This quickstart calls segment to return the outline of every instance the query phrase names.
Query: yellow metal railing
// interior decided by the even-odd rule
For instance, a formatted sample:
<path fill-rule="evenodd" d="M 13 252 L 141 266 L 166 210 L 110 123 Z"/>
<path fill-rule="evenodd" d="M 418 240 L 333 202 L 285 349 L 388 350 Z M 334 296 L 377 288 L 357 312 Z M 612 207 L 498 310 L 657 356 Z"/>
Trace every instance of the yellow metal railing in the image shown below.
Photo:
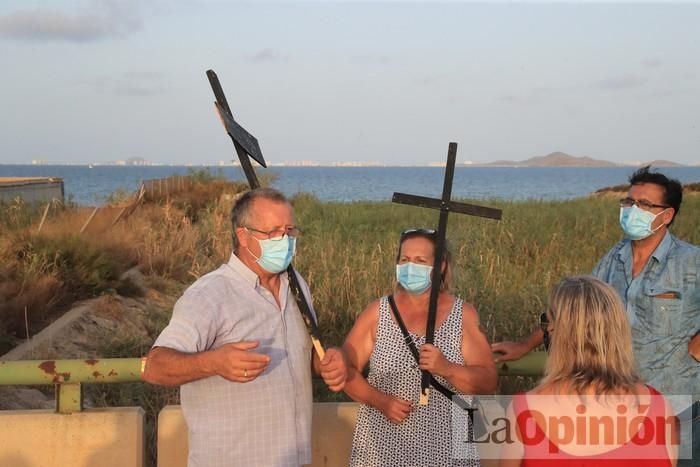
<path fill-rule="evenodd" d="M 10 361 L 0 361 L 0 385 L 56 385 L 56 412 L 61 413 L 70 413 L 82 411 L 82 384 L 136 382 L 141 381 L 141 358 L 121 358 L 119 359 L 60 360 Z M 498 364 L 499 376 L 538 376 L 542 374 L 546 355 L 544 352 L 533 352 L 518 360 Z"/>

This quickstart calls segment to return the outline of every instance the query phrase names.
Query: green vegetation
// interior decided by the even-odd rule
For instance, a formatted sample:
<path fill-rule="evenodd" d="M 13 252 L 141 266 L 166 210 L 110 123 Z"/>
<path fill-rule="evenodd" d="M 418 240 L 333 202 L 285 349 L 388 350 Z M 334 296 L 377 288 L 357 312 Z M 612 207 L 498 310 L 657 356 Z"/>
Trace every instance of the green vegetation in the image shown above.
<path fill-rule="evenodd" d="M 544 307 L 550 288 L 566 275 L 589 273 L 599 258 L 621 237 L 616 200 L 592 197 L 567 201 L 479 202 L 503 209 L 503 218 L 501 222 L 458 215 L 450 216 L 448 235 L 455 253 L 457 277 L 454 291 L 476 306 L 491 340 L 520 336 L 531 328 Z M 303 231 L 295 264 L 310 283 L 323 334 L 330 344 L 339 344 L 358 313 L 372 300 L 390 291 L 393 283 L 393 269 L 399 232 L 405 228 L 436 225 L 436 211 L 386 203 L 322 203 L 304 194 L 295 199 L 298 222 Z M 688 197 L 672 229 L 677 236 L 692 243 L 700 244 L 700 198 Z"/>
<path fill-rule="evenodd" d="M 10 202 L 4 202 L 0 201 L 0 237 L 4 231 L 16 230 L 27 228 L 34 223 L 38 223 L 41 218 L 47 205 L 38 205 L 25 203 L 22 198 L 18 197 Z M 52 218 L 68 209 L 72 209 L 75 207 L 72 201 L 68 200 L 65 204 L 59 201 L 55 201 L 51 203 L 47 212 L 47 218 Z"/>
<path fill-rule="evenodd" d="M 28 228 L 1 233 L 0 284 L 0 322 L 4 326 L 5 340 L 24 337 L 24 308 L 32 315 L 47 316 L 71 299 L 86 298 L 119 287 L 119 276 L 127 269 L 137 264 L 155 286 L 176 294 L 195 279 L 226 261 L 231 251 L 229 215 L 233 195 L 243 186 L 217 180 L 196 186 L 191 192 L 157 204 L 143 206 L 124 222 L 97 236 L 71 233 L 61 218 L 53 218 L 45 234 L 37 235 Z M 504 210 L 501 222 L 452 214 L 448 234 L 454 251 L 456 271 L 455 292 L 476 306 L 491 340 L 520 336 L 529 330 L 545 305 L 549 289 L 565 275 L 588 273 L 602 254 L 621 238 L 616 199 L 592 197 L 565 201 L 481 202 Z M 298 224 L 303 231 L 294 265 L 310 283 L 322 333 L 328 345 L 340 345 L 358 313 L 371 301 L 392 289 L 397 237 L 403 228 L 436 225 L 437 212 L 385 202 L 325 203 L 306 193 L 293 198 Z M 688 196 L 672 229 L 677 236 L 692 243 L 700 244 L 700 197 Z M 196 212 L 190 212 L 193 197 L 198 199 Z"/>
<path fill-rule="evenodd" d="M 216 179 L 196 183 L 188 192 L 158 200 L 140 207 L 128 219 L 95 235 L 77 233 L 86 216 L 70 210 L 53 215 L 40 235 L 35 233 L 37 220 L 19 222 L 0 232 L 0 353 L 25 336 L 25 315 L 28 319 L 30 335 L 74 301 L 114 290 L 121 292 L 134 289 L 119 278 L 125 270 L 137 264 L 152 287 L 175 297 L 197 278 L 228 260 L 231 248 L 229 215 L 234 196 L 245 186 Z M 566 201 L 478 202 L 503 209 L 502 222 L 452 214 L 448 234 L 455 256 L 455 293 L 476 306 L 490 340 L 515 338 L 531 331 L 545 305 L 550 288 L 566 275 L 589 273 L 602 254 L 621 238 L 616 197 L 592 197 Z M 394 263 L 399 234 L 405 228 L 435 226 L 438 212 L 384 202 L 325 203 L 306 193 L 293 198 L 298 224 L 303 231 L 294 264 L 310 285 L 325 345 L 340 346 L 356 317 L 368 303 L 393 289 Z M 134 383 L 114 385 L 90 385 L 86 390 L 89 399 L 102 406 L 141 405 L 147 413 L 149 439 L 153 440 L 155 416 L 165 404 L 177 402 L 177 390 Z M 145 354 L 170 317 L 155 307 L 150 312 L 147 338 L 109 335 L 94 337 L 102 343 L 101 357 L 137 357 Z M 700 245 L 700 197 L 688 196 L 672 230 L 679 238 Z M 517 378 L 511 381 L 501 381 L 501 392 L 507 393 L 533 385 L 530 379 Z M 342 400 L 344 396 L 329 394 L 320 381 L 314 381 L 315 400 Z M 10 214 L 17 219 L 24 219 L 17 209 Z M 149 442 L 152 463 L 155 443 Z"/>

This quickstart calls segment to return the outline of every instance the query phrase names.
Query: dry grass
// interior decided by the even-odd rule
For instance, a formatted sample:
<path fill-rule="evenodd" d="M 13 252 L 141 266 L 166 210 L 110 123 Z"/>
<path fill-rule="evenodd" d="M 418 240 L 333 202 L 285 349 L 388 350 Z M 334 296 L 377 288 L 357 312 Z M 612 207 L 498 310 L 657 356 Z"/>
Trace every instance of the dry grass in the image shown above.
<path fill-rule="evenodd" d="M 146 465 L 151 466 L 156 466 L 157 432 L 157 416 L 165 405 L 179 404 L 179 388 L 169 388 L 134 382 L 118 384 L 98 384 L 86 385 L 85 396 L 96 406 L 116 407 L 127 406 L 139 406 L 143 408 L 145 413 Z M 153 307 L 148 314 L 149 319 L 147 337 L 133 336 L 116 336 L 112 335 L 94 336 L 101 344 L 98 352 L 104 358 L 127 358 L 146 354 L 157 336 L 167 323 L 170 316 L 157 307 Z"/>
<path fill-rule="evenodd" d="M 115 210 L 105 210 L 104 219 L 95 218 L 86 234 L 77 234 L 91 210 L 70 208 L 53 212 L 40 235 L 36 233 L 37 215 L 26 207 L 15 206 L 4 212 L 6 229 L 0 233 L 0 352 L 8 349 L 17 339 L 26 338 L 25 312 L 31 335 L 75 301 L 114 289 L 121 291 L 130 289 L 120 278 L 122 273 L 136 264 L 146 274 L 149 285 L 176 296 L 189 284 L 227 260 L 231 249 L 229 216 L 233 195 L 244 187 L 209 179 L 189 192 L 147 203 L 124 221 L 109 229 Z M 479 202 L 504 209 L 504 221 L 498 222 L 452 214 L 448 234 L 455 252 L 457 276 L 454 291 L 476 306 L 491 340 L 518 337 L 530 331 L 545 304 L 549 289 L 564 276 L 589 272 L 599 257 L 619 239 L 617 197 L 593 197 L 562 202 Z M 310 284 L 325 345 L 340 345 L 356 317 L 370 301 L 390 291 L 393 285 L 394 261 L 399 233 L 404 228 L 436 225 L 437 212 L 387 203 L 324 203 L 304 193 L 293 198 L 297 219 L 303 233 L 294 265 Z M 95 404 L 113 406 L 138 405 L 146 409 L 149 463 L 155 465 L 155 418 L 165 404 L 178 402 L 178 390 L 136 383 L 113 385 L 89 385 L 85 392 Z M 94 336 L 102 344 L 101 357 L 136 357 L 144 354 L 170 317 L 154 306 L 147 336 Z M 700 197 L 688 197 L 672 230 L 678 237 L 699 245 Z M 517 378 L 513 381 L 501 381 L 503 394 L 529 388 L 534 380 Z M 332 395 L 317 379 L 314 383 L 315 400 L 341 400 L 343 395 Z M 105 313 L 110 313 L 110 300 L 105 300 Z"/>
<path fill-rule="evenodd" d="M 122 208 L 101 208 L 83 233 L 78 233 L 93 209 L 76 207 L 58 210 L 47 220 L 40 234 L 36 232 L 40 216 L 30 207 L 19 204 L 5 207 L 5 219 L 12 220 L 0 234 L 0 352 L 9 350 L 17 341 L 35 333 L 77 300 L 93 297 L 111 289 L 122 292 L 131 288 L 119 278 L 130 268 L 138 265 L 142 271 L 158 279 L 153 282 L 182 284 L 190 282 L 223 261 L 230 253 L 228 220 L 233 194 L 241 190 L 243 185 L 215 180 L 194 185 L 191 198 L 183 194 L 142 206 L 131 216 L 112 227 L 113 221 Z"/>
<path fill-rule="evenodd" d="M 452 214 L 448 234 L 455 252 L 457 275 L 454 291 L 476 306 L 491 339 L 513 338 L 530 331 L 544 307 L 550 288 L 565 276 L 590 272 L 597 261 L 622 236 L 618 223 L 617 200 L 604 198 L 588 198 L 559 202 L 486 202 L 504 210 L 503 220 L 499 222 Z M 321 203 L 311 197 L 303 196 L 296 199 L 296 212 L 304 234 L 294 263 L 310 283 L 324 336 L 332 344 L 339 344 L 357 315 L 371 300 L 391 290 L 393 283 L 393 269 L 399 232 L 406 227 L 436 226 L 437 213 L 423 209 L 382 203 Z M 700 243 L 700 198 L 688 198 L 672 231 L 681 238 L 696 244 Z"/>
<path fill-rule="evenodd" d="M 189 284 L 227 260 L 230 253 L 230 221 L 231 195 L 242 186 L 212 182 L 192 192 L 192 200 L 185 194 L 142 206 L 130 218 L 103 232 L 75 235 L 86 214 L 70 209 L 51 218 L 40 236 L 30 226 L 0 233 L 0 324 L 5 347 L 26 336 L 25 315 L 26 308 L 30 334 L 76 299 L 97 295 L 109 289 L 120 289 L 120 274 L 137 264 L 153 286 L 176 295 Z M 476 306 L 491 340 L 518 337 L 530 331 L 544 307 L 549 289 L 565 276 L 590 272 L 597 260 L 621 237 L 616 198 L 592 197 L 567 201 L 485 202 L 504 210 L 504 220 L 499 222 L 452 214 L 448 234 L 455 252 L 457 277 L 454 291 Z M 293 201 L 298 222 L 304 234 L 300 240 L 295 266 L 309 282 L 326 345 L 340 345 L 358 314 L 371 301 L 392 289 L 398 233 L 404 228 L 436 225 L 437 212 L 389 203 L 324 203 L 309 195 L 297 195 Z M 700 197 L 688 197 L 672 230 L 678 237 L 699 245 Z"/>

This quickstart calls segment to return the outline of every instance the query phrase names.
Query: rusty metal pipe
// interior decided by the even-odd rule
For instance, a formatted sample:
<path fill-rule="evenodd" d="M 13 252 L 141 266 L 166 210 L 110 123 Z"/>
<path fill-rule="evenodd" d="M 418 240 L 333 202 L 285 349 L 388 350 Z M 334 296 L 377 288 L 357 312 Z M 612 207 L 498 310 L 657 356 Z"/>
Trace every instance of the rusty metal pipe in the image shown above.
<path fill-rule="evenodd" d="M 141 365 L 141 358 L 119 358 L 115 359 L 59 360 L 7 361 L 0 361 L 0 385 L 29 385 L 91 383 L 116 383 L 141 381 L 140 373 Z"/>
<path fill-rule="evenodd" d="M 140 372 L 141 358 L 120 358 L 118 359 L 81 360 L 44 360 L 22 361 L 0 361 L 0 385 L 30 385 L 76 383 L 107 383 L 136 382 L 141 381 Z M 546 357 L 546 352 L 531 352 L 519 360 L 500 363 L 496 366 L 500 376 L 542 376 Z"/>

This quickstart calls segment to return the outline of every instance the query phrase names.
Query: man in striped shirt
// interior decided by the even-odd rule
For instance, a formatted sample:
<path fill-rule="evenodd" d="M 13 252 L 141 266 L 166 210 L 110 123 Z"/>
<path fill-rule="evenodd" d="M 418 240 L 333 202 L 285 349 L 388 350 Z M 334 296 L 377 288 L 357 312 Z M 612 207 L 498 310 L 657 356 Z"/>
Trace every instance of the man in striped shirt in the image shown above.
<path fill-rule="evenodd" d="M 234 251 L 227 263 L 196 281 L 176 303 L 170 323 L 157 339 L 148 357 L 144 375 L 145 381 L 168 386 L 181 386 L 181 404 L 188 428 L 189 444 L 188 466 L 297 466 L 311 463 L 312 371 L 319 373 L 332 391 L 342 391 L 346 377 L 345 359 L 340 349 L 328 349 L 322 362 L 313 351 L 311 341 L 289 285 L 286 269 L 294 253 L 298 230 L 295 226 L 292 207 L 286 198 L 276 190 L 261 188 L 245 193 L 232 209 Z M 311 303 L 307 284 L 298 276 L 306 300 Z"/>

